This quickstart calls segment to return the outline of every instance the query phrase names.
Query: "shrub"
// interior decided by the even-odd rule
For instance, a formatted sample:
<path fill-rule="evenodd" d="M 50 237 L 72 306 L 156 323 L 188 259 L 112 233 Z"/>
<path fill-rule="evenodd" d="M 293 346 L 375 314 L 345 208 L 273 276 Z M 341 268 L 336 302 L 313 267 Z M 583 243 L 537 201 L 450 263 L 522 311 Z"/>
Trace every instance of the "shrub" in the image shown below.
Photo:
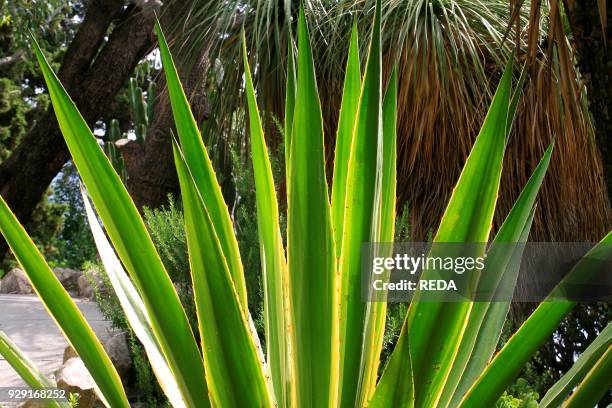
<path fill-rule="evenodd" d="M 195 328 L 194 333 L 198 338 L 196 313 L 193 297 L 192 281 L 189 272 L 189 264 L 182 209 L 173 196 L 168 195 L 168 204 L 157 209 L 144 208 L 144 221 L 162 261 L 178 293 L 191 325 Z M 254 191 L 252 184 L 252 167 L 240 160 L 235 160 L 233 175 L 239 199 L 234 210 L 236 233 L 240 240 L 240 252 L 245 265 L 245 275 L 248 289 L 251 294 L 249 308 L 253 316 L 257 330 L 263 336 L 262 292 L 260 271 L 259 243 L 257 232 L 257 224 L 253 216 L 255 212 Z M 104 316 L 112 322 L 113 326 L 127 332 L 135 371 L 134 384 L 140 399 L 157 406 L 166 400 L 161 389 L 154 380 L 154 375 L 143 348 L 125 318 L 125 314 L 115 293 L 104 269 L 100 263 L 89 262 L 84 265 L 84 269 L 94 290 L 94 295 Z M 103 285 L 99 285 L 96 276 L 102 277 Z"/>

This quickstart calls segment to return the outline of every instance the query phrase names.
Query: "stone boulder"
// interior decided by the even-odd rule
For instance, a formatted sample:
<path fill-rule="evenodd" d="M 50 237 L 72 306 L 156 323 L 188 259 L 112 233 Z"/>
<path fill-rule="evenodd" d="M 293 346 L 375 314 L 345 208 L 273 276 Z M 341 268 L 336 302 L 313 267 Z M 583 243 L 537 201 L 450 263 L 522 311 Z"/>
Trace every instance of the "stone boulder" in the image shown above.
<path fill-rule="evenodd" d="M 132 361 L 126 333 L 124 332 L 120 332 L 115 334 L 114 334 L 105 342 L 103 346 L 121 378 L 125 381 L 128 377 L 132 366 Z"/>
<path fill-rule="evenodd" d="M 18 407 L 21 408 L 47 408 L 49 407 L 49 403 L 47 401 L 43 401 L 35 399 L 28 399 Z M 53 375 L 52 374 L 49 378 L 53 386 L 55 386 Z"/>
<path fill-rule="evenodd" d="M 84 272 L 78 279 L 77 283 L 78 289 L 78 293 L 79 297 L 86 298 L 90 300 L 94 300 L 96 292 L 99 294 L 105 294 L 109 292 L 106 287 L 102 276 L 97 270 L 93 269 L 89 269 Z"/>
<path fill-rule="evenodd" d="M 78 355 L 72 346 L 68 345 L 65 349 L 63 354 L 63 358 L 62 363 L 67 363 L 65 362 L 72 358 L 78 357 Z"/>
<path fill-rule="evenodd" d="M 34 293 L 33 289 L 28 278 L 26 274 L 22 269 L 14 268 L 7 273 L 0 281 L 0 294 L 30 294 Z"/>
<path fill-rule="evenodd" d="M 33 399 L 29 399 L 31 400 L 26 400 L 23 404 L 18 407 L 20 408 L 48 408 L 48 403 L 46 402 Z"/>
<path fill-rule="evenodd" d="M 84 275 L 80 275 L 78 279 L 77 286 L 78 284 L 78 293 L 79 297 L 86 298 L 90 300 L 94 300 L 94 290 L 88 277 Z"/>
<path fill-rule="evenodd" d="M 74 292 L 78 291 L 78 280 L 81 275 L 82 277 L 82 272 L 78 271 L 68 268 L 63 268 L 57 267 L 53 269 L 53 272 L 60 282 L 65 289 L 70 292 Z"/>
<path fill-rule="evenodd" d="M 93 379 L 84 365 L 83 361 L 78 356 L 67 360 L 55 373 L 57 387 L 64 390 L 68 393 L 76 393 L 79 397 L 78 408 L 93 408 L 99 406 L 100 401 L 97 398 L 94 387 L 95 384 Z"/>
<path fill-rule="evenodd" d="M 95 394 L 94 389 L 94 381 L 76 352 L 71 346 L 67 346 L 64 351 L 63 358 L 63 365 L 55 373 L 58 388 L 60 388 L 72 393 L 77 393 L 80 395 L 79 408 L 85 407 L 88 408 L 101 406 L 99 400 Z M 121 378 L 126 382 L 132 368 L 132 361 L 128 344 L 126 332 L 118 332 L 109 337 L 103 346 Z"/>

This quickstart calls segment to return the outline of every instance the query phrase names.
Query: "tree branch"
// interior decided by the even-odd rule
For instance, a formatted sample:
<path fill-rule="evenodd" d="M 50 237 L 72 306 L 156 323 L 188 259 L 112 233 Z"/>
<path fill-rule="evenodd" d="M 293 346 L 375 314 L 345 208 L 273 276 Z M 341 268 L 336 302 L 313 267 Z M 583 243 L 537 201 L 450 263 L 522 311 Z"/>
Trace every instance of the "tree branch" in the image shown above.
<path fill-rule="evenodd" d="M 85 18 L 67 51 L 59 72 L 59 77 L 90 126 L 110 107 L 116 94 L 125 83 L 138 63 L 152 46 L 153 18 L 147 18 L 136 7 L 126 12 L 123 1 L 91 0 Z M 45 192 L 50 183 L 69 157 L 67 148 L 58 128 L 55 116 L 51 108 L 32 128 L 12 154 L 0 167 L 0 192 L 22 223 L 28 222 L 34 209 Z M 100 45 L 104 42 L 109 26 L 119 18 L 105 46 L 99 51 Z M 0 257 L 6 250 L 6 245 L 3 240 L 0 244 Z"/>
<path fill-rule="evenodd" d="M 22 59 L 24 55 L 24 54 L 23 50 L 19 50 L 13 54 L 2 58 L 0 58 L 0 68 L 3 67 L 10 65 Z"/>

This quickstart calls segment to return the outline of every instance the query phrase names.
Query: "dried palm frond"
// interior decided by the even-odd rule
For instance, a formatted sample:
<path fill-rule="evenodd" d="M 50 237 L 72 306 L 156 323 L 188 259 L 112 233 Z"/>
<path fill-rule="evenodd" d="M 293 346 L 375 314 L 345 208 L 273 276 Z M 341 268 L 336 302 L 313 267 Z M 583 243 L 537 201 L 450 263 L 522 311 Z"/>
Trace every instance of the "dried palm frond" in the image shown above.
<path fill-rule="evenodd" d="M 508 146 L 508 155 L 505 162 L 508 177 L 503 181 L 507 191 L 514 190 L 501 200 L 506 206 L 518 193 L 516 185 L 527 179 L 530 169 L 537 164 L 537 156 L 532 156 L 528 151 L 543 151 L 553 137 L 556 141 L 556 160 L 550 169 L 549 177 L 544 183 L 538 212 L 534 225 L 533 238 L 543 240 L 596 240 L 596 235 L 610 226 L 611 219 L 610 206 L 606 196 L 601 157 L 594 138 L 594 132 L 587 106 L 585 88 L 575 67 L 572 49 L 564 31 L 561 3 L 557 0 L 551 0 L 545 5 L 539 0 L 532 0 L 530 6 L 530 18 L 524 34 L 528 46 L 524 55 L 529 73 L 511 141 Z"/>
<path fill-rule="evenodd" d="M 534 230 L 536 239 L 595 239 L 610 225 L 610 212 L 601 178 L 601 159 L 593 140 L 593 133 L 583 91 L 561 23 L 561 11 L 557 1 L 527 1 L 425 0 L 406 1 L 386 0 L 383 4 L 383 35 L 384 82 L 388 79 L 393 62 L 398 62 L 398 193 L 399 205 L 410 207 L 414 239 L 423 239 L 434 229 L 470 149 L 506 60 L 511 53 L 527 64 L 529 72 L 506 159 L 505 194 L 501 197 L 500 206 L 507 211 L 551 138 L 558 140 L 557 159 L 544 186 Z M 251 55 L 255 83 L 259 91 L 264 124 L 273 147 L 282 140 L 277 124 L 283 113 L 287 42 L 296 16 L 297 3 L 286 0 L 196 0 L 190 3 L 189 22 L 175 27 L 178 54 L 187 70 L 204 48 L 210 60 L 207 86 L 212 108 L 211 120 L 206 126 L 219 138 L 238 140 L 247 149 L 243 136 L 244 117 L 242 103 L 243 81 L 240 65 L 239 28 L 244 26 L 249 49 L 258 50 Z M 311 25 L 322 103 L 332 109 L 323 112 L 329 149 L 327 157 L 330 170 L 333 157 L 333 142 L 339 109 L 345 56 L 352 20 L 357 20 L 362 46 L 368 43 L 369 21 L 374 9 L 374 0 L 313 0 L 304 2 L 306 15 Z"/>

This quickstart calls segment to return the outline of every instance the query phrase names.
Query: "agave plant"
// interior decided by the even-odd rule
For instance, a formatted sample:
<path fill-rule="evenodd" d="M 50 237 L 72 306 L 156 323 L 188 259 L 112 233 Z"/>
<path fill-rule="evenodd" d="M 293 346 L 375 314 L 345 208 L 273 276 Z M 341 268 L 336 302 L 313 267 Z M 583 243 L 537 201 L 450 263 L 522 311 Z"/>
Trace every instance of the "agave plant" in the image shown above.
<path fill-rule="evenodd" d="M 36 51 L 63 135 L 87 190 L 84 196 L 88 217 L 103 263 L 128 320 L 145 349 L 160 385 L 174 407 L 339 407 L 491 407 L 529 359 L 573 306 L 575 302 L 545 300 L 494 357 L 494 353 L 508 309 L 509 302 L 425 302 L 416 297 L 411 303 L 398 341 L 381 377 L 377 377 L 386 317 L 386 303 L 361 301 L 361 245 L 365 242 L 392 242 L 395 216 L 397 79 L 394 74 L 384 93 L 382 84 L 380 8 L 378 4 L 364 74 L 360 68 L 357 29 L 353 29 L 344 84 L 331 191 L 330 195 L 325 172 L 323 125 L 309 35 L 303 11 L 298 18 L 297 58 L 289 63 L 284 130 L 286 138 L 287 244 L 283 244 L 275 186 L 248 62 L 248 52 L 244 45 L 245 82 L 264 286 L 266 351 L 262 350 L 248 310 L 243 269 L 231 220 L 208 154 L 182 88 L 161 27 L 156 27 L 178 138 L 172 142 L 182 198 L 189 257 L 201 345 L 197 343 L 181 303 L 138 212 L 122 182 L 37 46 Z M 511 69 L 506 69 L 480 132 L 459 179 L 435 237 L 434 242 L 488 242 L 498 192 L 504 152 L 520 89 L 511 94 Z M 117 372 L 97 338 L 4 201 L 0 200 L 0 230 L 47 308 L 94 378 L 100 399 L 110 408 L 130 406 Z M 608 327 L 542 401 L 542 407 L 558 406 L 569 395 L 566 406 L 593 406 L 610 384 L 612 325 Z M 536 197 L 553 153 L 550 146 L 493 241 L 526 242 L 534 213 Z M 31 387 L 42 388 L 50 383 L 5 336 L 0 336 L 0 351 Z M 518 267 L 507 250 L 487 254 L 495 260 L 487 271 L 487 281 L 515 282 Z M 611 232 L 585 258 L 610 259 Z M 586 263 L 579 261 L 567 278 L 585 273 Z M 98 222 L 90 198 L 105 229 Z M 54 407 L 65 403 L 50 401 Z"/>

